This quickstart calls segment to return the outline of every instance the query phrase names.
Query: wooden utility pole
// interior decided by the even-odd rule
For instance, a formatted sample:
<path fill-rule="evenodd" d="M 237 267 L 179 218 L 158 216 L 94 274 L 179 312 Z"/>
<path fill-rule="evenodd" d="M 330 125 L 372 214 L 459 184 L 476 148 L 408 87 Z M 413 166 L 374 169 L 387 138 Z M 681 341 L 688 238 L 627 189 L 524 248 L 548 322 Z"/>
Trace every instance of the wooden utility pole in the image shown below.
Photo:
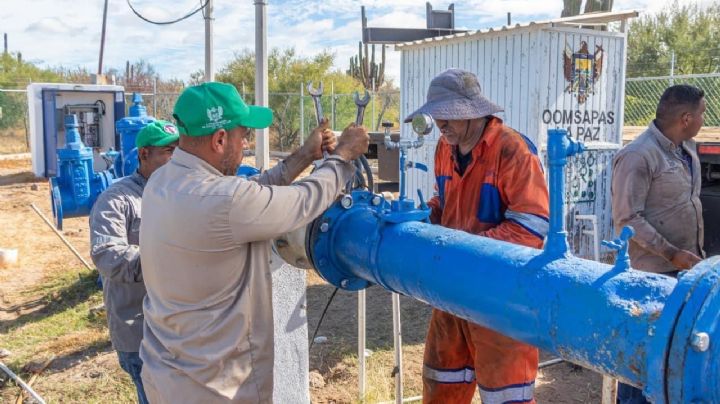
<path fill-rule="evenodd" d="M 99 62 L 98 66 L 97 75 L 102 75 L 103 59 L 104 49 L 106 29 L 107 12 L 108 6 L 108 0 L 104 0 L 104 7 L 102 23 L 101 40 L 99 56 Z"/>

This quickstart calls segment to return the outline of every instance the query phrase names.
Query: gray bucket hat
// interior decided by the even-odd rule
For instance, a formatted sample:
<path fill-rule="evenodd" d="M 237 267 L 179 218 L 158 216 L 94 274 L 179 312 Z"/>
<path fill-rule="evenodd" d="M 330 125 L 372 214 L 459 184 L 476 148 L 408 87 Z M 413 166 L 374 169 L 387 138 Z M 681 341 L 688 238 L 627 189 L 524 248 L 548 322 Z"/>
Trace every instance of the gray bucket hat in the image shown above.
<path fill-rule="evenodd" d="M 433 119 L 452 120 L 464 120 L 482 118 L 503 111 L 503 109 L 482 95 L 479 83 L 475 74 L 461 69 L 449 69 L 436 76 L 431 82 L 428 90 L 426 103 L 407 117 L 404 122 L 411 122 L 414 116 L 423 113 L 429 114 Z"/>

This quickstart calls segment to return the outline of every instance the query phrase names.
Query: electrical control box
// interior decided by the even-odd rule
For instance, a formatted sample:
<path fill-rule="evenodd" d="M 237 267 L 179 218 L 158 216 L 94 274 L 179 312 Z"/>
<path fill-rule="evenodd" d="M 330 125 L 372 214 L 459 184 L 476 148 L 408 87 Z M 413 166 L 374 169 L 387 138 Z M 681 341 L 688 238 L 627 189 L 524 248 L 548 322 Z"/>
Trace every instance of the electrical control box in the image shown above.
<path fill-rule="evenodd" d="M 30 139 L 33 172 L 36 176 L 49 178 L 58 175 L 57 150 L 65 146 L 65 127 L 62 119 L 69 114 L 74 114 L 78 117 L 79 131 L 82 142 L 93 150 L 93 169 L 97 172 L 108 169 L 111 163 L 100 154 L 110 150 L 119 150 L 120 146 L 115 133 L 115 122 L 125 116 L 125 101 L 123 86 L 55 83 L 33 83 L 27 87 Z"/>

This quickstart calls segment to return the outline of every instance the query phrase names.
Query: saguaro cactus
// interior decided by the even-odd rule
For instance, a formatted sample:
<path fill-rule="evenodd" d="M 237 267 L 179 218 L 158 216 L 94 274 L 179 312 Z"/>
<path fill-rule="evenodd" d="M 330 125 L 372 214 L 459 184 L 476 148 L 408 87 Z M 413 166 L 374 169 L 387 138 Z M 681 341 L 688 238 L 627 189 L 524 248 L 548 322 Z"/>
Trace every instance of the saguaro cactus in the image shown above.
<path fill-rule="evenodd" d="M 358 55 L 350 58 L 350 66 L 346 73 L 350 76 L 354 77 L 360 81 L 367 90 L 374 92 L 381 87 L 384 81 L 385 55 L 385 47 L 381 45 L 381 60 L 379 64 L 375 64 L 375 47 L 374 43 L 368 50 L 368 45 L 359 41 L 359 50 Z"/>
<path fill-rule="evenodd" d="M 608 12 L 612 10 L 613 0 L 586 0 L 585 2 L 584 13 L 597 12 Z M 582 0 L 563 0 L 564 5 L 561 17 L 568 17 L 578 15 L 581 13 Z"/>

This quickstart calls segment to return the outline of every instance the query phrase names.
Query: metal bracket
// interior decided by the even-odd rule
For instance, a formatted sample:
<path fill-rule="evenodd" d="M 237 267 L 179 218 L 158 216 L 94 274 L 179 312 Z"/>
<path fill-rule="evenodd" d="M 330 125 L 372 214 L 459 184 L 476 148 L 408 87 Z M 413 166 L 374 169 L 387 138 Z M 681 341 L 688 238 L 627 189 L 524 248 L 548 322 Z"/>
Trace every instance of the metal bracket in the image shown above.
<path fill-rule="evenodd" d="M 433 10 L 431 4 L 427 1 L 426 6 L 427 29 L 415 28 L 391 28 L 367 27 L 367 20 L 364 6 L 361 6 L 362 32 L 363 43 L 372 44 L 392 44 L 415 41 L 433 37 L 449 35 L 466 32 L 466 30 L 456 30 L 454 27 L 454 4 L 450 4 L 447 11 L 443 10 Z"/>

